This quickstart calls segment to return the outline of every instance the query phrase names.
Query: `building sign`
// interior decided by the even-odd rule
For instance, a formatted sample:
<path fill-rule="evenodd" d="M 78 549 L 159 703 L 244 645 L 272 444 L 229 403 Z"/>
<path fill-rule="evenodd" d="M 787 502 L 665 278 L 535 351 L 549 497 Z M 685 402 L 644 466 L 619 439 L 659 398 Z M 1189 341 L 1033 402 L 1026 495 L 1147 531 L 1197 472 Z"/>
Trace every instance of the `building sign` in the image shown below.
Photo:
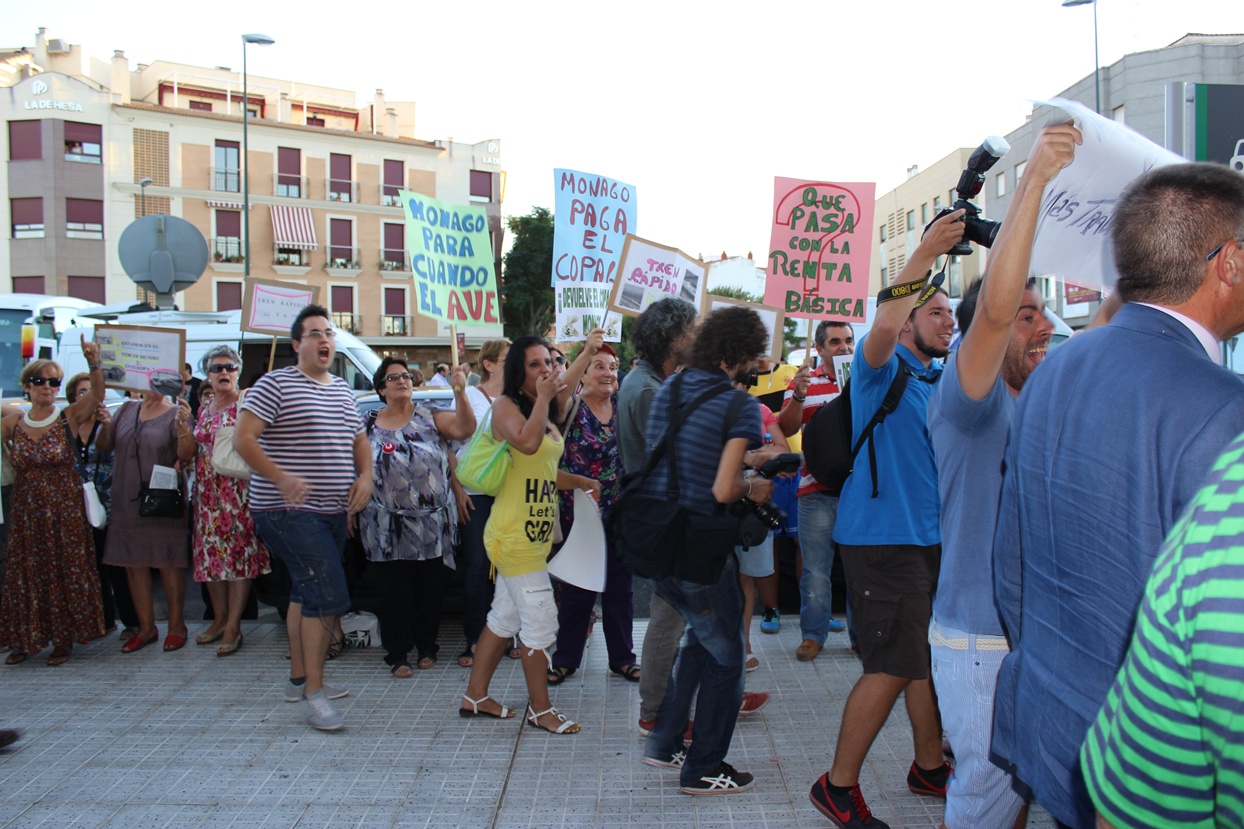
<path fill-rule="evenodd" d="M 28 92 L 35 99 L 23 101 L 23 107 L 27 110 L 57 110 L 71 112 L 84 112 L 82 104 L 71 99 L 73 91 L 68 79 L 53 73 L 45 73 L 28 80 Z M 79 82 L 73 81 L 79 86 L 84 86 Z"/>
<path fill-rule="evenodd" d="M 1069 283 L 1065 283 L 1064 294 L 1064 303 L 1068 305 L 1092 302 L 1100 300 L 1101 296 L 1100 292 L 1094 289 L 1080 287 Z"/>
<path fill-rule="evenodd" d="M 1244 85 L 1210 84 L 1195 84 L 1195 160 L 1227 164 L 1238 172 L 1244 172 Z"/>
<path fill-rule="evenodd" d="M 499 139 L 484 141 L 473 145 L 474 159 L 474 167 L 479 168 L 484 166 L 499 167 L 501 163 L 501 148 Z"/>

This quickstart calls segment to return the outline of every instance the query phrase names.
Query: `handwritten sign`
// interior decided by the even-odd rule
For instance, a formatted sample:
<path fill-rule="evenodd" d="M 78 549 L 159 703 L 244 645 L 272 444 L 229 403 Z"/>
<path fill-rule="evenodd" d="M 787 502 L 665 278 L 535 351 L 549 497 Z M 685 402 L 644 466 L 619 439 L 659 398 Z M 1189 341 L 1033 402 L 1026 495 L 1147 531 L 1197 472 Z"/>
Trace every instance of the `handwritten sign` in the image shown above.
<path fill-rule="evenodd" d="M 275 280 L 253 279 L 248 278 L 245 283 L 242 311 L 241 327 L 243 331 L 275 336 L 288 336 L 293 323 L 300 311 L 308 305 L 317 303 L 321 287 Z"/>
<path fill-rule="evenodd" d="M 708 294 L 705 298 L 704 316 L 719 308 L 736 307 L 749 308 L 757 313 L 769 334 L 769 339 L 766 345 L 766 352 L 773 363 L 778 364 L 782 363 L 782 353 L 784 326 L 784 313 L 781 309 L 733 298 Z"/>
<path fill-rule="evenodd" d="M 484 207 L 475 205 L 458 205 L 399 189 L 406 220 L 406 244 L 411 258 L 418 313 L 451 324 L 499 323 L 499 302 L 490 235 Z"/>
<path fill-rule="evenodd" d="M 179 396 L 184 388 L 181 370 L 185 361 L 185 330 L 138 326 L 114 325 L 97 325 L 94 339 L 99 348 L 103 376 L 107 387 L 126 391 L 151 392 L 168 396 Z"/>
<path fill-rule="evenodd" d="M 706 284 L 706 265 L 677 249 L 628 234 L 623 246 L 618 273 L 610 297 L 609 308 L 624 315 L 638 316 L 654 302 L 666 298 L 679 298 L 691 304 L 698 310 L 702 308 Z"/>
<path fill-rule="evenodd" d="M 865 322 L 875 197 L 875 183 L 836 183 L 777 177 L 775 181 L 769 260 L 766 277 L 764 304 L 782 308 L 788 317 L 808 319 L 833 319 L 851 322 Z"/>
<path fill-rule="evenodd" d="M 636 224 L 636 196 L 634 186 L 605 177 L 564 169 L 554 169 L 555 206 L 555 231 L 551 283 L 555 292 L 556 322 L 559 339 L 566 341 L 584 340 L 588 332 L 601 325 L 606 313 L 609 290 L 615 279 L 621 247 L 626 235 L 634 231 Z M 607 340 L 620 341 L 620 325 L 615 325 L 614 336 L 605 335 Z"/>
<path fill-rule="evenodd" d="M 1094 290 L 1109 289 L 1114 286 L 1117 276 L 1110 240 L 1110 230 L 1114 206 L 1125 189 L 1136 177 L 1156 167 L 1185 162 L 1183 158 L 1155 144 L 1121 124 L 1097 114 L 1076 102 L 1062 99 L 1037 104 L 1060 108 L 1072 117 L 1083 138 L 1083 144 L 1076 149 L 1074 161 L 1062 170 L 1045 189 L 1032 252 L 1031 273 L 1039 275 L 1056 275 L 1079 287 Z"/>

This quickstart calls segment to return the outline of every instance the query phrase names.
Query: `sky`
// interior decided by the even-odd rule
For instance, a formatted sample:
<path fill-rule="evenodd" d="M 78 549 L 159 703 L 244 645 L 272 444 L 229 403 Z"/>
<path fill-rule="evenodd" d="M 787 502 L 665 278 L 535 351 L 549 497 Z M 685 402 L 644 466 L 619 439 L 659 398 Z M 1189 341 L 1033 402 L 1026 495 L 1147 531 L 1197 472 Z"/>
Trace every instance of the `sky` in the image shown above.
<path fill-rule="evenodd" d="M 123 49 L 132 66 L 159 60 L 241 69 L 241 32 L 263 32 L 277 43 L 248 52 L 250 73 L 354 90 L 363 104 L 381 87 L 389 101 L 416 101 L 416 137 L 467 142 L 501 138 L 507 216 L 553 205 L 553 168 L 564 167 L 615 178 L 636 187 L 636 234 L 708 258 L 752 254 L 764 265 L 774 176 L 876 183 L 879 196 L 904 181 L 909 165 L 927 167 L 959 147 L 975 147 L 989 134 L 1005 134 L 1023 123 L 1034 99 L 1052 96 L 1094 69 L 1093 7 L 1062 8 L 1059 0 L 963 0 L 953 3 L 899 0 L 882 3 L 709 3 L 674 0 L 603 4 L 558 1 L 445 3 L 306 0 L 299 4 L 227 0 L 205 5 L 60 0 L 46 5 L 9 3 L 0 22 L 0 47 L 32 46 L 39 26 L 103 59 Z M 1221 0 L 1102 0 L 1097 13 L 1101 64 L 1106 67 L 1127 53 L 1160 48 L 1189 32 L 1226 33 L 1243 29 L 1237 5 Z"/>

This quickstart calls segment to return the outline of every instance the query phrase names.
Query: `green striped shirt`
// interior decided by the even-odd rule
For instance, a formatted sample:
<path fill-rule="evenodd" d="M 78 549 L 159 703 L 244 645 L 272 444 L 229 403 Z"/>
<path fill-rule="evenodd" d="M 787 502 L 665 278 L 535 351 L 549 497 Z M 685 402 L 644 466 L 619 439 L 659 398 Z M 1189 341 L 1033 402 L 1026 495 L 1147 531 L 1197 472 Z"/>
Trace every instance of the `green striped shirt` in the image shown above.
<path fill-rule="evenodd" d="M 1244 826 L 1244 434 L 1219 457 L 1208 480 L 1168 538 L 1151 574 L 1127 657 L 1080 753 L 1088 789 L 1100 814 L 1116 827 L 1187 827 L 1191 829 Z"/>

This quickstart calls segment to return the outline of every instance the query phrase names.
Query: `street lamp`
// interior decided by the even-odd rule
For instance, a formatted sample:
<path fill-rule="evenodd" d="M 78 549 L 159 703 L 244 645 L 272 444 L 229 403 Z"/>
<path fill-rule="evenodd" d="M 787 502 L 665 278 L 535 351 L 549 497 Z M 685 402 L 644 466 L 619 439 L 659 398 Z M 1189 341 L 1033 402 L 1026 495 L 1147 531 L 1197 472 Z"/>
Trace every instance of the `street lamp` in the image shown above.
<path fill-rule="evenodd" d="M 1086 5 L 1093 5 L 1094 23 L 1095 86 L 1096 98 L 1096 112 L 1100 114 L 1101 110 L 1100 79 L 1100 66 L 1098 36 L 1097 11 L 1097 4 L 1096 0 L 1063 0 L 1062 7 L 1072 7 Z"/>
<path fill-rule="evenodd" d="M 249 175 L 248 152 L 248 124 L 249 116 L 248 109 L 249 101 L 246 57 L 248 44 L 253 44 L 266 46 L 275 43 L 274 39 L 262 34 L 253 33 L 242 35 L 243 47 L 243 105 L 242 110 L 243 131 L 241 160 L 243 180 L 243 242 L 244 276 L 250 277 L 249 232 Z"/>
<path fill-rule="evenodd" d="M 140 211 L 141 217 L 146 217 L 145 194 L 145 189 L 154 182 L 150 177 L 145 177 L 140 180 Z"/>

